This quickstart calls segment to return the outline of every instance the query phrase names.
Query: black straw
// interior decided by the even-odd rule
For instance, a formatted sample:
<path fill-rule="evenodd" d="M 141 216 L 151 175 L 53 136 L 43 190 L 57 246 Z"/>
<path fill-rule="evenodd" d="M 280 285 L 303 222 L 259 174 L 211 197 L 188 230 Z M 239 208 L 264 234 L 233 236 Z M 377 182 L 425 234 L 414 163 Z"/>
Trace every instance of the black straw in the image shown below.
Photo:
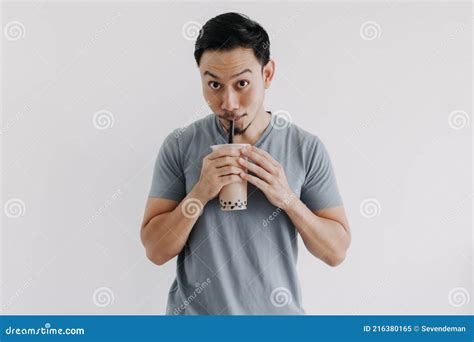
<path fill-rule="evenodd" d="M 232 144 L 234 139 L 234 120 L 231 120 L 230 123 L 229 133 L 228 142 L 230 144 Z"/>

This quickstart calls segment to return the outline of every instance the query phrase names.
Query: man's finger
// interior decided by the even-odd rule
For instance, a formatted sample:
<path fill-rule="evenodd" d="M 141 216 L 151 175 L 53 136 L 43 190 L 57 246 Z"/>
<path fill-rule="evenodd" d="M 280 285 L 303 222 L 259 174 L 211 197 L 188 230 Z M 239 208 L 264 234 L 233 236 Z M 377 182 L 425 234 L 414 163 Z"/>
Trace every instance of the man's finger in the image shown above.
<path fill-rule="evenodd" d="M 240 151 L 234 147 L 235 148 L 229 147 L 222 147 L 210 153 L 207 157 L 208 159 L 212 160 L 225 156 L 232 156 L 236 157 L 240 156 Z"/>
<path fill-rule="evenodd" d="M 241 174 L 240 172 L 240 177 L 246 180 L 251 183 L 264 192 L 265 191 L 266 191 L 269 186 L 269 184 L 257 177 L 256 177 L 244 172 L 242 172 Z"/>
<path fill-rule="evenodd" d="M 265 156 L 261 154 L 256 152 L 254 148 L 250 149 L 247 149 L 247 151 L 244 155 L 255 162 L 264 169 L 271 174 L 273 174 L 276 170 L 276 165 L 273 164 L 271 160 L 270 160 Z"/>
<path fill-rule="evenodd" d="M 239 163 L 243 166 L 247 168 L 249 172 L 252 172 L 260 178 L 270 184 L 272 179 L 270 173 L 269 173 L 263 168 L 256 164 L 252 163 L 249 162 L 242 158 L 239 158 Z"/>
<path fill-rule="evenodd" d="M 224 156 L 213 160 L 209 163 L 212 163 L 210 164 L 217 168 L 220 168 L 227 165 L 233 165 L 240 166 L 238 162 L 238 157 L 234 157 Z"/>
<path fill-rule="evenodd" d="M 253 145 L 251 150 L 255 152 L 263 157 L 266 157 L 274 166 L 278 166 L 279 164 L 268 152 L 264 150 L 254 146 Z"/>

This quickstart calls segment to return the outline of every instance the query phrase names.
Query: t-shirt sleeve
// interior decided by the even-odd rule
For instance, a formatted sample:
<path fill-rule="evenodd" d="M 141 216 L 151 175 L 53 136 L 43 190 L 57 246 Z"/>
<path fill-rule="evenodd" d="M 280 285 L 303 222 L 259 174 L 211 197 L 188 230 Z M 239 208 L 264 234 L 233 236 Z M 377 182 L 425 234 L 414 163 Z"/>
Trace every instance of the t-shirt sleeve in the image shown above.
<path fill-rule="evenodd" d="M 336 206 L 343 205 L 343 202 L 339 192 L 335 175 L 328 151 L 325 146 L 319 138 L 318 138 L 310 144 L 306 157 L 310 161 L 307 168 L 305 180 L 302 186 L 300 199 L 311 211 L 315 211 Z"/>
<path fill-rule="evenodd" d="M 180 156 L 179 140 L 175 137 L 173 132 L 167 136 L 161 146 L 155 162 L 149 197 L 158 197 L 173 200 L 180 202 L 186 195 L 186 191 L 184 174 Z"/>

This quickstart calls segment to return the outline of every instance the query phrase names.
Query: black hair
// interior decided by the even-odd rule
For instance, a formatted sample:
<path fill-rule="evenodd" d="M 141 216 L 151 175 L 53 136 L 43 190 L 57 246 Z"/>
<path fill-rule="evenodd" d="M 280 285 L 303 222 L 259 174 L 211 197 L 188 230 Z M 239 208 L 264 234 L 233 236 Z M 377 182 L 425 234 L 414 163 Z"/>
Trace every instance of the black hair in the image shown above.
<path fill-rule="evenodd" d="M 247 16 L 239 13 L 229 12 L 217 16 L 207 21 L 200 31 L 196 41 L 194 55 L 197 64 L 199 67 L 202 54 L 207 50 L 230 50 L 237 47 L 251 48 L 262 66 L 262 70 L 270 59 L 270 43 L 268 35 L 264 28 Z"/>

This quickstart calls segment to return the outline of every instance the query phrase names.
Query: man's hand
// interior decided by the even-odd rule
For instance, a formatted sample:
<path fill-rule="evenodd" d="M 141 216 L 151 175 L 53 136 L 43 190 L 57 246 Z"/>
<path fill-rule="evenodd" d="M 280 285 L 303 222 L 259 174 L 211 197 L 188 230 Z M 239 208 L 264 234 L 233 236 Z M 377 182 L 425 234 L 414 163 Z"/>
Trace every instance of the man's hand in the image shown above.
<path fill-rule="evenodd" d="M 237 148 L 223 147 L 207 155 L 203 160 L 200 178 L 196 186 L 196 190 L 207 202 L 217 196 L 224 185 L 241 181 L 239 174 L 243 172 L 246 173 L 245 167 L 241 166 L 237 161 L 240 155 L 240 151 Z"/>
<path fill-rule="evenodd" d="M 286 209 L 293 197 L 296 196 L 289 186 L 287 180 L 283 167 L 267 152 L 254 146 L 250 146 L 244 149 L 241 149 L 241 154 L 254 162 L 255 163 L 250 163 L 243 158 L 239 158 L 239 162 L 243 167 L 247 167 L 249 171 L 255 174 L 257 176 L 253 176 L 244 172 L 240 172 L 240 177 L 247 180 L 261 190 L 272 204 L 279 208 Z"/>
<path fill-rule="evenodd" d="M 282 166 L 266 152 L 253 146 L 247 151 L 241 150 L 242 155 L 247 157 L 256 164 L 246 162 L 243 158 L 239 158 L 239 162 L 242 166 L 246 166 L 250 172 L 254 173 L 257 177 L 243 173 L 239 175 L 253 184 L 261 190 L 272 204 L 284 210 L 301 235 L 305 245 L 311 253 L 331 266 L 338 266 L 344 259 L 351 240 L 351 235 L 343 207 L 327 208 L 321 211 L 327 218 L 321 217 L 312 212 L 308 208 L 294 193 L 289 186 Z"/>

